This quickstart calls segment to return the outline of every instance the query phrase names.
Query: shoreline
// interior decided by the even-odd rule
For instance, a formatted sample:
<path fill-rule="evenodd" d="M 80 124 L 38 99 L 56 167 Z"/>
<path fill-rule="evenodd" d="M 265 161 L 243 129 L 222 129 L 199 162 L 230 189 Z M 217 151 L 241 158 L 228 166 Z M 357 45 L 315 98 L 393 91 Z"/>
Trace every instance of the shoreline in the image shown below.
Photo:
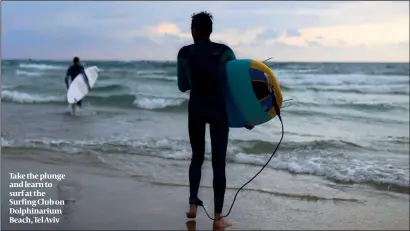
<path fill-rule="evenodd" d="M 59 229 L 85 230 L 90 229 L 150 229 L 187 230 L 185 214 L 188 207 L 187 198 L 189 189 L 184 185 L 163 184 L 152 182 L 145 182 L 137 175 L 133 176 L 112 168 L 97 166 L 84 162 L 76 162 L 72 161 L 65 163 L 41 161 L 25 158 L 3 149 L 2 162 L 2 204 L 7 204 L 9 188 L 9 172 L 60 173 L 67 174 L 67 180 L 59 185 L 60 189 L 66 187 L 71 188 L 68 194 L 57 190 L 53 187 L 48 192 L 51 197 L 73 197 L 70 212 L 63 215 L 61 224 L 55 225 L 8 225 L 8 206 L 2 206 L 2 229 L 40 229 L 44 230 Z M 404 203 L 403 196 L 397 195 L 398 198 L 374 195 L 367 197 L 362 202 L 350 201 L 307 200 L 248 190 L 240 192 L 231 214 L 227 219 L 235 224 L 231 229 L 255 230 L 290 229 L 358 229 L 409 230 L 409 204 Z M 212 221 L 207 218 L 200 207 L 196 221 L 196 229 L 209 230 L 212 226 Z M 212 212 L 212 188 L 204 186 L 200 190 L 200 196 L 207 206 L 207 210 Z M 232 201 L 235 191 L 227 188 L 224 211 L 226 212 Z M 172 165 L 172 160 L 165 163 Z M 62 154 L 54 153 L 57 157 Z M 299 184 L 295 181 L 291 184 Z"/>
<path fill-rule="evenodd" d="M 263 175 L 269 175 L 276 174 L 285 179 L 292 180 L 300 178 L 299 182 L 311 178 L 315 178 L 312 182 L 324 185 L 331 188 L 343 187 L 346 188 L 363 188 L 370 191 L 371 190 L 389 193 L 395 193 L 410 196 L 410 188 L 404 186 L 387 183 L 380 183 L 369 181 L 357 181 L 359 182 L 338 180 L 327 177 L 314 174 L 302 173 L 295 173 L 286 169 L 265 168 Z M 35 161 L 43 162 L 47 163 L 49 160 L 56 161 L 62 164 L 66 161 L 80 162 L 84 160 L 89 164 L 94 164 L 98 167 L 101 160 L 85 159 L 76 155 L 61 152 L 61 158 L 57 158 L 51 150 L 42 148 L 16 147 L 1 147 L 7 153 L 17 154 L 19 158 L 23 157 Z M 338 198 L 340 197 L 329 198 L 317 195 L 299 193 L 294 191 L 290 193 L 269 190 L 268 188 L 249 188 L 249 186 L 242 191 L 252 191 L 290 198 L 303 198 L 307 200 L 323 200 L 346 201 L 361 201 L 353 198 Z M 248 178 L 252 177 L 261 167 L 261 165 L 237 162 L 227 159 L 227 174 L 240 174 Z M 131 153 L 129 156 L 136 161 L 143 159 L 149 161 L 156 158 L 155 163 L 162 162 L 166 163 L 171 161 L 180 163 L 188 168 L 189 160 L 183 159 L 172 159 L 162 156 L 153 156 L 142 154 Z M 177 182 L 152 181 L 152 179 L 146 179 L 145 174 L 140 175 L 139 174 L 129 173 L 133 176 L 137 177 L 139 181 L 154 184 L 175 187 L 187 187 L 185 183 Z M 234 186 L 227 185 L 227 189 L 234 190 L 238 190 L 243 183 L 239 183 Z M 231 165 L 243 170 L 235 170 L 231 173 L 229 169 Z M 33 152 L 41 154 L 36 156 L 30 155 L 25 155 L 26 152 Z M 208 188 L 212 188 L 212 179 L 210 179 L 211 184 L 207 185 L 201 185 L 201 187 Z M 211 160 L 205 159 L 204 168 L 207 168 Z M 90 151 L 87 155 L 93 156 L 94 151 Z M 105 159 L 105 152 L 100 158 Z M 285 181 L 280 181 L 280 184 L 284 185 Z M 112 154 L 122 154 L 122 153 L 113 152 Z M 11 154 L 8 158 L 14 158 Z M 109 166 L 114 169 L 118 167 Z M 262 179 L 259 175 L 258 179 Z"/>

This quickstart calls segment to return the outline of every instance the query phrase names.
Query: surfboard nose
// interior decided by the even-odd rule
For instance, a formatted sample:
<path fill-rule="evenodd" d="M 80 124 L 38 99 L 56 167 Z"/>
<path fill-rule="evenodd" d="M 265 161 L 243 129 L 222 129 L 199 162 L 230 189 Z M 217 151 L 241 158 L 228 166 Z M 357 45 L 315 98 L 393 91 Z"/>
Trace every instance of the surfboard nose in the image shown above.
<path fill-rule="evenodd" d="M 274 97 L 279 107 L 282 105 L 282 94 L 278 83 L 273 72 L 268 66 L 257 60 L 245 59 L 241 60 L 234 60 L 227 63 L 226 69 L 227 85 L 225 95 L 228 107 L 228 118 L 232 127 L 239 127 L 244 125 L 240 123 L 246 122 L 247 125 L 258 125 L 266 122 L 276 116 L 274 108 Z"/>
<path fill-rule="evenodd" d="M 262 62 L 256 60 L 252 60 L 249 70 L 249 74 L 251 78 L 252 86 L 255 94 L 257 98 L 265 112 L 266 112 L 272 117 L 276 116 L 276 113 L 274 109 L 273 97 L 272 96 L 274 93 L 278 106 L 281 107 L 282 105 L 283 99 L 280 87 L 272 70 Z"/>

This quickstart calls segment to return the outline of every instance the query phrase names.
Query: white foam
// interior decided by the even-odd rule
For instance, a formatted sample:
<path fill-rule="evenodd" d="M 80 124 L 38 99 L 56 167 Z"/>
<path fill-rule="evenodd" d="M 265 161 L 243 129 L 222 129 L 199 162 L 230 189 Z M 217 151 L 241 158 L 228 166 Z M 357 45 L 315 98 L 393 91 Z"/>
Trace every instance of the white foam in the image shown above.
<path fill-rule="evenodd" d="M 140 78 L 149 79 L 164 80 L 173 81 L 177 81 L 177 77 L 175 76 L 168 76 L 160 75 L 150 74 L 148 75 L 140 76 Z"/>
<path fill-rule="evenodd" d="M 25 64 L 23 63 L 19 65 L 20 68 L 35 69 L 45 70 L 56 69 L 65 69 L 65 67 L 56 65 L 40 64 Z"/>
<path fill-rule="evenodd" d="M 56 102 L 64 100 L 64 98 L 63 97 L 51 96 L 47 96 L 35 95 L 22 92 L 14 91 L 2 90 L 1 95 L 2 100 L 14 102 L 23 103 L 33 103 L 52 102 Z"/>
<path fill-rule="evenodd" d="M 185 99 L 171 98 L 167 98 L 169 99 L 163 98 L 153 98 L 137 96 L 133 104 L 139 107 L 139 108 L 150 109 L 160 109 L 165 108 L 171 106 L 176 106 L 181 105 L 184 100 Z"/>
<path fill-rule="evenodd" d="M 4 147 L 10 147 L 11 146 L 9 141 L 5 140 L 2 136 L 1 138 L 1 146 Z"/>
<path fill-rule="evenodd" d="M 409 187 L 409 171 L 408 167 L 400 168 L 399 165 L 386 163 L 384 159 L 376 160 L 378 159 L 367 160 L 341 155 L 332 155 L 319 152 L 309 153 L 303 153 L 296 151 L 288 153 L 279 153 L 273 158 L 268 166 L 270 168 L 286 171 L 299 174 L 309 174 L 345 182 L 365 182 L 384 183 L 398 185 L 404 187 Z M 189 160 L 191 157 L 191 148 L 188 140 L 178 139 L 166 139 L 144 138 L 140 140 L 134 140 L 117 138 L 107 140 L 104 139 L 98 140 L 76 141 L 72 142 L 61 140 L 46 139 L 36 140 L 25 140 L 22 142 L 14 142 L 24 146 L 46 148 L 63 151 L 70 153 L 84 153 L 84 150 L 91 150 L 99 153 L 103 156 L 111 152 L 124 152 L 131 154 L 151 155 L 169 159 L 184 160 Z M 264 165 L 270 156 L 270 154 L 253 154 L 245 153 L 237 146 L 229 145 L 227 156 L 227 160 L 235 163 L 256 165 L 260 166 Z M 209 139 L 206 142 L 206 154 L 205 158 L 208 160 L 212 159 Z M 129 162 L 130 160 L 118 154 L 118 161 L 123 162 Z M 395 165 L 394 169 L 391 165 Z"/>
<path fill-rule="evenodd" d="M 157 74 L 161 74 L 168 73 L 164 70 L 154 69 L 150 70 L 139 70 L 136 72 L 138 76 L 139 75 L 148 75 Z"/>
<path fill-rule="evenodd" d="M 363 182 L 373 182 L 399 185 L 403 187 L 409 187 L 409 174 L 408 170 L 396 168 L 394 169 L 389 169 L 384 162 L 373 160 L 368 160 L 364 161 L 355 159 L 342 159 L 320 156 L 312 156 L 308 157 L 299 155 L 298 153 L 294 153 L 294 155 L 283 155 L 279 154 L 276 158 L 273 158 L 269 166 L 274 169 L 283 170 L 294 173 L 301 174 L 310 174 L 344 182 L 354 182 L 358 183 Z M 240 153 L 233 157 L 234 162 L 248 164 L 262 165 L 266 163 L 268 156 L 263 157 Z"/>
<path fill-rule="evenodd" d="M 29 77 L 36 76 L 40 76 L 41 74 L 42 73 L 35 72 L 31 72 L 19 70 L 16 70 L 16 74 L 20 76 L 31 76 Z"/>

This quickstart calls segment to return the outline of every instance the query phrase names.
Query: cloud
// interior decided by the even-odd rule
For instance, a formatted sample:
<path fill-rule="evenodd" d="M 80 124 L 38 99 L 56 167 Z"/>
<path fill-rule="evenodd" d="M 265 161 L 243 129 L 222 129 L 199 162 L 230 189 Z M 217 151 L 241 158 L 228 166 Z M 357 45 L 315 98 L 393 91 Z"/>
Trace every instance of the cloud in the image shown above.
<path fill-rule="evenodd" d="M 288 29 L 285 34 L 287 35 L 285 36 L 292 37 L 297 37 L 301 35 L 302 34 L 298 31 L 300 30 L 294 29 Z"/>
<path fill-rule="evenodd" d="M 340 40 L 344 41 L 344 45 L 352 46 L 361 45 L 359 44 L 373 45 L 392 44 L 398 41 L 409 41 L 409 21 L 405 18 L 400 18 L 376 24 L 366 24 L 334 26 L 312 27 L 304 28 L 300 30 L 301 36 L 297 37 L 280 37 L 279 40 L 290 45 L 303 46 L 308 39 L 314 41 L 320 38 L 320 43 L 325 46 L 330 47 L 336 47 L 340 45 Z"/>
<path fill-rule="evenodd" d="M 342 60 L 359 59 L 367 60 L 371 57 L 377 59 L 408 60 L 408 51 L 402 51 L 398 48 L 408 47 L 409 37 L 409 2 L 267 2 L 206 2 L 206 6 L 203 2 L 93 2 L 29 2 L 7 1 L 2 4 L 2 54 L 4 58 L 17 58 L 21 57 L 70 59 L 74 53 L 85 57 L 103 59 L 174 59 L 179 48 L 192 42 L 190 30 L 190 21 L 192 13 L 208 9 L 214 16 L 214 32 L 211 39 L 231 45 L 242 57 L 272 56 L 272 50 L 280 60 L 317 60 L 321 58 L 332 59 L 336 57 Z M 330 57 L 328 53 L 338 54 Z"/>
<path fill-rule="evenodd" d="M 280 35 L 277 31 L 269 29 L 267 30 L 265 30 L 257 35 L 257 38 L 261 40 L 265 40 L 276 39 Z"/>
<path fill-rule="evenodd" d="M 254 47 L 256 46 L 242 46 L 240 50 L 233 50 L 241 57 L 262 60 L 269 57 L 274 57 L 273 61 L 304 61 L 321 62 L 325 61 L 332 62 L 338 62 L 342 61 L 347 62 L 372 62 L 376 61 L 385 62 L 393 61 L 402 62 L 408 62 L 409 54 L 408 50 L 399 49 L 399 44 L 391 44 L 372 46 L 361 45 L 345 47 L 341 49 L 337 47 L 333 47 L 317 46 L 313 47 L 305 46 L 295 46 L 277 41 L 276 42 L 262 46 Z M 375 58 L 379 53 L 381 56 Z M 396 48 L 391 48 L 396 45 Z"/>
<path fill-rule="evenodd" d="M 339 40 L 338 43 L 339 45 L 343 46 L 347 44 L 345 41 Z"/>
<path fill-rule="evenodd" d="M 309 45 L 307 46 L 314 47 L 319 47 L 324 46 L 322 44 L 316 41 L 312 41 L 308 40 L 305 42 Z"/>

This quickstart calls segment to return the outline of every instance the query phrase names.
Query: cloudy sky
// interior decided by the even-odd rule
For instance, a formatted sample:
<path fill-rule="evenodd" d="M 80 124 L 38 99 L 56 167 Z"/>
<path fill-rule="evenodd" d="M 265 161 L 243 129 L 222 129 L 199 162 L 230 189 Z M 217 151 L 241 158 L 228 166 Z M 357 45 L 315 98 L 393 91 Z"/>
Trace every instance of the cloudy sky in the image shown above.
<path fill-rule="evenodd" d="M 409 2 L 256 2 L 117 2 L 113 1 L 101 2 L 20 2 L 8 1 L 1 4 L 2 30 L 2 58 L 60 59 L 67 60 L 79 55 L 82 59 L 122 60 L 175 60 L 179 48 L 192 42 L 190 31 L 190 17 L 193 12 L 206 10 L 214 14 L 214 32 L 211 39 L 231 46 L 238 58 L 253 58 L 261 60 L 273 56 L 275 61 L 404 61 L 409 62 Z"/>

